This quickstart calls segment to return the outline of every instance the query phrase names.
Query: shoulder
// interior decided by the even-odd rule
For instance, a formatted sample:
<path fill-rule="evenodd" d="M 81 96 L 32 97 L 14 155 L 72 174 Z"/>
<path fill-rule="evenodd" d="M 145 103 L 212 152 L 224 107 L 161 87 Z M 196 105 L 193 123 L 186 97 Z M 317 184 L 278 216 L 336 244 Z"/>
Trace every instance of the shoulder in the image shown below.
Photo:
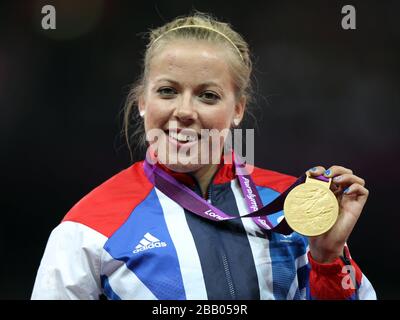
<path fill-rule="evenodd" d="M 254 182 L 257 186 L 269 188 L 274 190 L 280 193 L 284 192 L 287 188 L 297 180 L 297 178 L 293 176 L 275 171 L 261 168 L 257 167 L 253 167 L 252 170 L 251 176 Z"/>
<path fill-rule="evenodd" d="M 97 187 L 75 204 L 63 219 L 63 222 L 68 221 L 79 223 L 93 229 L 107 237 L 111 236 L 126 220 L 135 207 L 146 198 L 154 186 L 148 180 L 143 171 L 143 161 L 136 163 L 115 175 Z"/>

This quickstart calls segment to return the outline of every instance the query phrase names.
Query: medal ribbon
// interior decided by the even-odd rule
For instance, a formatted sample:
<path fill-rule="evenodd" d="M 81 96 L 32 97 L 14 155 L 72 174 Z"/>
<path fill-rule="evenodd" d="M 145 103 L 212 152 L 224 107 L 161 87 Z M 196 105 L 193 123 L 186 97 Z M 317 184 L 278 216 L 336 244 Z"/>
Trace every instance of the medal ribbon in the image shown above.
<path fill-rule="evenodd" d="M 282 210 L 285 198 L 290 191 L 298 185 L 305 181 L 306 176 L 304 174 L 299 178 L 280 195 L 266 206 L 262 206 L 262 202 L 255 185 L 251 177 L 246 171 L 245 166 L 235 154 L 234 164 L 236 171 L 243 194 L 245 198 L 247 207 L 250 213 L 237 217 L 225 213 L 208 202 L 193 191 L 160 168 L 144 159 L 144 171 L 149 180 L 161 191 L 184 208 L 201 217 L 214 221 L 220 221 L 251 217 L 256 224 L 262 229 L 272 231 L 286 235 L 294 232 L 287 223 L 284 218 L 274 227 L 267 217 Z M 327 180 L 324 176 L 319 176 L 318 179 Z"/>

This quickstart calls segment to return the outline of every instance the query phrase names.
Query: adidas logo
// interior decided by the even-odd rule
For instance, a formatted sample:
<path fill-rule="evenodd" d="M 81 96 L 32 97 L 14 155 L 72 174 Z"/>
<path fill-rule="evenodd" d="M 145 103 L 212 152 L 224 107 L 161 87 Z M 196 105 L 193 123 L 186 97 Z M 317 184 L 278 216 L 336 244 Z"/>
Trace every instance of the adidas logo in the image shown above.
<path fill-rule="evenodd" d="M 133 253 L 138 253 L 147 250 L 162 247 L 166 247 L 167 245 L 165 242 L 161 241 L 155 237 L 150 234 L 151 233 L 146 233 L 143 238 L 135 248 L 133 251 Z"/>

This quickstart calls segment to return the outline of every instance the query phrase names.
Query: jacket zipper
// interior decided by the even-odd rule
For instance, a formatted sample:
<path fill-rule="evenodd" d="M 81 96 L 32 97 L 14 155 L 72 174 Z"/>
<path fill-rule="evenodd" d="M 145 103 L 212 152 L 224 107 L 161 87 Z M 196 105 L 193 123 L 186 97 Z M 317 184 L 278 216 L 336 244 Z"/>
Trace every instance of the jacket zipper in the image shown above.
<path fill-rule="evenodd" d="M 232 299 L 236 299 L 236 295 L 230 270 L 228 263 L 227 258 L 221 247 L 222 254 L 221 252 L 221 254 L 224 267 L 225 275 L 228 285 L 230 294 L 232 298 Z"/>
<path fill-rule="evenodd" d="M 228 285 L 229 291 L 230 294 L 232 299 L 236 299 L 236 294 L 231 273 L 229 266 L 229 265 L 225 251 L 222 245 L 220 243 L 219 248 L 220 252 L 224 270 L 226 280 Z M 212 196 L 211 198 L 212 192 L 212 184 L 214 177 L 216 173 L 215 173 L 208 187 L 208 197 L 207 201 L 211 204 L 212 204 Z M 196 183 L 197 187 L 200 191 L 200 195 L 201 193 L 201 189 L 199 184 L 196 178 L 195 179 L 193 175 L 194 180 Z M 219 238 L 219 234 L 218 232 L 218 236 Z"/>
<path fill-rule="evenodd" d="M 224 270 L 225 274 L 225 278 L 227 282 L 230 294 L 232 299 L 236 299 L 236 295 L 230 270 L 226 254 L 224 249 L 222 245 L 220 245 L 219 248 L 221 255 Z M 208 188 L 208 201 L 211 205 L 212 203 L 212 199 L 211 194 L 212 184 L 211 182 Z M 218 232 L 218 236 L 219 238 L 219 234 Z"/>

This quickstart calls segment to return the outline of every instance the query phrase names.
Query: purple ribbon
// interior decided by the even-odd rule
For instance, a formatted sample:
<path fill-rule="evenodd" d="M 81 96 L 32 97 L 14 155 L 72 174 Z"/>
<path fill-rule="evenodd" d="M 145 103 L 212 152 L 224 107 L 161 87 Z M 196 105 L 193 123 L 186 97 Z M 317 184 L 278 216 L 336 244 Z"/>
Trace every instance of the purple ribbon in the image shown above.
<path fill-rule="evenodd" d="M 161 191 L 184 208 L 204 218 L 215 221 L 220 221 L 251 217 L 260 228 L 287 235 L 293 232 L 287 223 L 284 218 L 274 227 L 267 217 L 282 210 L 285 198 L 290 191 L 298 185 L 305 181 L 305 174 L 297 179 L 288 189 L 266 206 L 262 207 L 262 202 L 251 176 L 246 172 L 244 163 L 235 155 L 235 159 L 234 164 L 241 188 L 246 201 L 247 207 L 250 213 L 239 217 L 229 215 L 212 205 L 190 189 L 160 168 L 144 159 L 144 171 L 149 180 Z M 325 177 L 319 175 L 318 179 L 327 180 Z"/>

